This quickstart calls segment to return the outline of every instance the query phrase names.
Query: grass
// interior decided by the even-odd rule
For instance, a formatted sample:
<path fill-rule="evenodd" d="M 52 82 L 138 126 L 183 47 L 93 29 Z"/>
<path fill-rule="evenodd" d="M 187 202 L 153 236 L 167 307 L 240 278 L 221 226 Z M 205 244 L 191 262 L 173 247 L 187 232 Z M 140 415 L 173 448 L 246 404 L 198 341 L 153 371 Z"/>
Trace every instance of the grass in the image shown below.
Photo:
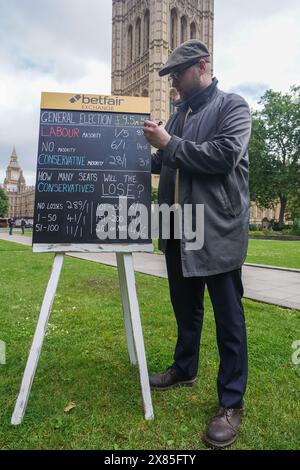
<path fill-rule="evenodd" d="M 247 262 L 249 263 L 269 265 L 300 269 L 300 241 L 292 241 L 270 240 L 249 239 Z"/>
<path fill-rule="evenodd" d="M 246 263 L 260 264 L 272 266 L 300 269 L 300 241 L 292 241 L 270 240 L 249 239 L 248 252 Z M 153 242 L 156 252 L 159 252 L 158 247 L 158 241 L 154 240 Z"/>
<path fill-rule="evenodd" d="M 249 235 L 262 236 L 274 237 L 274 238 L 278 237 L 282 237 L 297 236 L 291 229 L 283 229 L 285 230 L 277 231 L 266 231 L 268 230 L 263 231 L 255 230 L 257 231 L 249 230 Z"/>
<path fill-rule="evenodd" d="M 204 449 L 201 439 L 202 432 L 217 407 L 216 384 L 218 358 L 212 309 L 207 297 L 205 301 L 206 311 L 201 345 L 199 379 L 196 387 L 176 389 L 163 393 L 152 393 L 155 420 L 149 422 L 143 419 L 138 369 L 130 366 L 127 353 L 116 269 L 87 261 L 66 257 L 44 345 L 23 424 L 17 427 L 10 426 L 11 417 L 37 320 L 41 303 L 52 265 L 53 254 L 32 254 L 31 248 L 0 240 L 0 338 L 7 343 L 7 365 L 0 365 L 0 449 Z M 239 440 L 233 445 L 232 449 L 298 449 L 300 434 L 299 393 L 300 366 L 292 365 L 292 343 L 300 338 L 300 312 L 245 300 L 249 345 L 249 382 L 246 397 L 246 412 Z M 160 371 L 171 363 L 176 336 L 176 327 L 170 305 L 166 280 L 136 273 L 137 284 L 149 372 Z M 63 411 L 71 401 L 77 406 L 68 414 Z"/>
<path fill-rule="evenodd" d="M 22 235 L 22 231 L 21 228 L 14 228 L 13 231 L 13 235 Z M 30 229 L 26 228 L 25 231 L 24 235 L 27 236 L 32 237 L 32 229 Z M 0 228 L 0 233 L 9 233 L 9 229 L 5 228 Z"/>
<path fill-rule="evenodd" d="M 289 268 L 300 269 L 300 241 L 293 241 L 249 239 L 248 252 L 246 263 L 261 264 L 270 266 L 285 267 Z M 161 253 L 158 249 L 158 241 L 153 239 L 153 243 L 156 253 Z M 24 235 L 31 237 L 32 235 L 32 231 L 26 230 Z M 17 231 L 14 230 L 14 234 L 21 235 L 21 230 Z"/>

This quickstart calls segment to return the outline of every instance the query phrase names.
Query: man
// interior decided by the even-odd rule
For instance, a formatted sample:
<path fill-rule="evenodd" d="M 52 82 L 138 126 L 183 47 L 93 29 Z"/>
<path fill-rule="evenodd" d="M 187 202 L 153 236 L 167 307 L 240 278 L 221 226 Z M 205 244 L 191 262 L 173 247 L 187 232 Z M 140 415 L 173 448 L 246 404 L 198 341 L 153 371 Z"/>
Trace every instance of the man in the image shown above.
<path fill-rule="evenodd" d="M 13 235 L 13 230 L 15 223 L 15 222 L 14 218 L 10 218 L 8 219 L 9 231 L 9 235 Z"/>
<path fill-rule="evenodd" d="M 26 222 L 24 218 L 22 218 L 21 223 L 22 234 L 24 235 L 25 233 Z"/>
<path fill-rule="evenodd" d="M 192 386 L 196 380 L 203 315 L 203 298 L 206 284 L 214 310 L 220 362 L 217 384 L 220 409 L 207 428 L 204 437 L 205 442 L 214 447 L 224 447 L 233 443 L 237 436 L 243 412 L 243 397 L 246 389 L 247 375 L 247 345 L 245 321 L 242 303 L 243 289 L 241 277 L 241 267 L 246 256 L 249 215 L 248 176 L 248 161 L 247 148 L 250 136 L 251 121 L 249 107 L 242 97 L 220 91 L 217 87 L 217 80 L 211 77 L 210 57 L 207 47 L 199 40 L 191 40 L 182 44 L 172 52 L 166 64 L 159 72 L 160 76 L 169 75 L 180 97 L 176 112 L 171 116 L 165 128 L 151 121 L 145 121 L 144 132 L 148 142 L 159 150 L 152 157 L 152 173 L 160 174 L 159 193 L 159 204 L 166 203 L 170 205 L 178 202 L 183 209 L 184 204 L 204 204 L 204 244 L 202 249 L 186 250 L 187 240 L 184 233 L 179 241 L 172 235 L 169 240 L 160 240 L 160 246 L 165 252 L 171 300 L 178 327 L 178 337 L 174 355 L 174 364 L 162 373 L 150 376 L 151 387 L 162 391 L 181 385 Z"/>

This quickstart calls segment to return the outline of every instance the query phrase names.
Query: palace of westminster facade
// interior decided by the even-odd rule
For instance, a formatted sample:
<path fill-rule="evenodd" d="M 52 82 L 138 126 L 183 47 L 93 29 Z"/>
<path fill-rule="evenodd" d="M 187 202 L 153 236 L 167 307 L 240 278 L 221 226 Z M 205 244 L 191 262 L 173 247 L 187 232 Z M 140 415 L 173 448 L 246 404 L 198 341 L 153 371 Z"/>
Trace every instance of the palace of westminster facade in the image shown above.
<path fill-rule="evenodd" d="M 166 122 L 169 116 L 174 110 L 174 103 L 177 97 L 176 90 L 171 87 L 168 77 L 159 77 L 158 72 L 167 59 L 171 51 L 181 43 L 191 38 L 201 39 L 207 46 L 210 51 L 213 63 L 214 0 L 112 0 L 112 95 L 128 95 L 150 97 L 151 107 L 151 118 L 156 121 Z M 23 175 L 15 150 L 11 155 L 3 186 L 9 197 L 9 210 L 8 217 L 19 217 L 32 218 L 34 209 L 34 187 L 27 187 Z M 279 209 L 273 210 L 261 210 L 252 202 L 250 217 L 252 223 L 261 224 L 262 219 L 266 217 L 270 220 L 279 216 Z M 152 185 L 157 188 L 159 176 L 152 176 Z"/>

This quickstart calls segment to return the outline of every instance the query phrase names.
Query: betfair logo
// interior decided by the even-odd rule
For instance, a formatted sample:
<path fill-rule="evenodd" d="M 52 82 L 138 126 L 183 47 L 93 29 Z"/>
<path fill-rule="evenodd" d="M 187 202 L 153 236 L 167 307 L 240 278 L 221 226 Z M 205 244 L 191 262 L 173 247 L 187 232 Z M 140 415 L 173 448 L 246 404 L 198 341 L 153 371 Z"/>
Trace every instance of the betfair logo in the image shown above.
<path fill-rule="evenodd" d="M 106 96 L 98 95 L 100 96 L 93 96 L 76 94 L 72 98 L 68 100 L 73 104 L 79 101 L 80 101 L 82 105 L 91 105 L 112 106 L 120 106 L 125 100 L 118 97 Z"/>
<path fill-rule="evenodd" d="M 81 96 L 82 100 L 82 104 L 85 105 L 94 105 L 113 106 L 120 106 L 125 100 L 118 97 L 108 96 L 104 95 L 94 96 L 83 95 Z"/>
<path fill-rule="evenodd" d="M 81 96 L 82 95 L 76 94 L 78 95 L 73 96 L 69 101 L 72 103 L 74 103 L 80 100 Z"/>

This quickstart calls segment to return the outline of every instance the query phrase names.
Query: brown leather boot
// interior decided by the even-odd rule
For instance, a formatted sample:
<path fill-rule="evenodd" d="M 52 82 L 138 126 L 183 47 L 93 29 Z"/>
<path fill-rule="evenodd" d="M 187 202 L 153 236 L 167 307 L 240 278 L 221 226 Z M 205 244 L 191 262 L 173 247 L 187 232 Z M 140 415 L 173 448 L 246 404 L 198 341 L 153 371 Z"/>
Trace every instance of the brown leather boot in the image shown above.
<path fill-rule="evenodd" d="M 207 427 L 205 433 L 203 437 L 204 441 L 210 446 L 216 448 L 222 448 L 230 445 L 236 440 L 238 433 L 243 413 L 243 409 L 233 409 L 221 407 L 218 412 L 214 417 L 211 422 Z"/>
<path fill-rule="evenodd" d="M 192 386 L 196 381 L 196 377 L 191 379 L 180 376 L 177 371 L 173 367 L 169 367 L 164 373 L 160 373 L 154 374 L 149 377 L 149 380 L 151 388 L 163 391 L 179 386 Z"/>

